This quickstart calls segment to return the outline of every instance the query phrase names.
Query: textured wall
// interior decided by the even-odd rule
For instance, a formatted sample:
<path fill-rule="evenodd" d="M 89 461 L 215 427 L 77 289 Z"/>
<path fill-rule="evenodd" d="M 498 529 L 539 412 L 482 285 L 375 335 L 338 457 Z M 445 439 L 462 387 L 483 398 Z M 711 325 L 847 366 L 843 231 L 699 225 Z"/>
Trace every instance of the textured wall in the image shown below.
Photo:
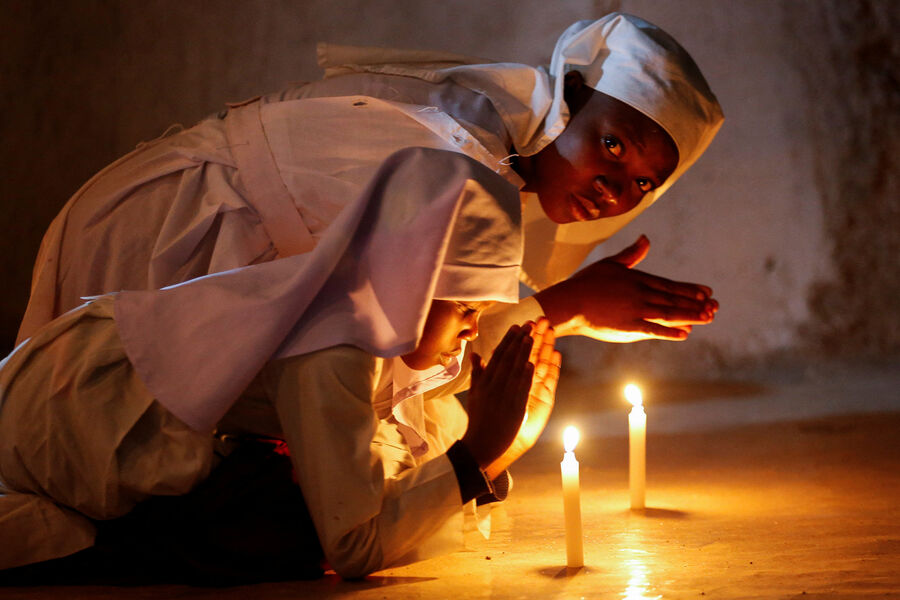
<path fill-rule="evenodd" d="M 622 8 L 658 23 L 682 41 L 704 71 L 724 107 L 727 122 L 700 162 L 655 206 L 601 250 L 612 252 L 643 231 L 656 243 L 641 268 L 711 285 L 723 306 L 714 324 L 696 329 L 688 342 L 676 344 L 662 342 L 598 348 L 580 340 L 569 342 L 569 365 L 587 372 L 618 370 L 665 375 L 712 373 L 737 366 L 814 362 L 824 357 L 880 360 L 900 350 L 897 247 L 900 242 L 897 175 L 898 98 L 897 21 L 900 5 L 892 1 L 695 1 L 623 0 Z"/>
<path fill-rule="evenodd" d="M 0 144 L 0 229 L 6 233 L 0 240 L 4 293 L 0 297 L 0 357 L 11 348 L 27 299 L 31 268 L 44 230 L 62 205 L 91 175 L 142 141 L 158 137 L 172 122 L 189 125 L 228 102 L 281 88 L 286 82 L 320 78 L 314 55 L 316 41 L 448 50 L 496 59 L 536 63 L 548 62 L 556 36 L 574 20 L 604 15 L 614 3 L 602 0 L 568 0 L 549 4 L 541 0 L 504 0 L 453 2 L 430 0 L 175 0 L 118 1 L 78 0 L 51 2 L 4 0 L 0 4 Z"/>
<path fill-rule="evenodd" d="M 289 81 L 318 77 L 313 50 L 315 41 L 434 48 L 536 64 L 546 62 L 556 36 L 574 19 L 598 17 L 616 6 L 642 16 L 672 32 L 696 58 L 724 106 L 727 123 L 704 157 L 659 203 L 608 244 L 599 255 L 617 250 L 645 231 L 654 245 L 642 269 L 712 285 L 723 306 L 714 325 L 698 329 L 686 344 L 648 343 L 612 348 L 581 340 L 568 343 L 569 366 L 584 373 L 612 363 L 647 369 L 709 370 L 786 353 L 807 357 L 851 351 L 855 356 L 898 350 L 898 292 L 897 119 L 897 28 L 898 4 L 890 0 L 731 0 L 648 0 L 596 1 L 494 0 L 490 2 L 281 0 L 100 2 L 43 3 L 6 0 L 0 4 L 0 82 L 0 225 L 7 234 L 0 239 L 5 288 L 0 301 L 0 353 L 9 349 L 26 300 L 30 269 L 42 232 L 68 197 L 93 173 L 143 140 L 155 137 L 174 121 L 189 125 L 223 103 L 274 89 Z"/>
<path fill-rule="evenodd" d="M 809 140 L 817 149 L 813 166 L 819 195 L 825 214 L 825 227 L 836 276 L 816 282 L 808 296 L 813 317 L 803 330 L 805 344 L 833 355 L 867 357 L 896 354 L 900 340 L 900 35 L 900 5 L 895 2 L 827 0 L 812 14 L 790 4 L 786 18 L 798 28 L 792 57 L 807 91 Z M 830 42 L 824 49 L 815 44 L 816 35 L 824 35 Z"/>

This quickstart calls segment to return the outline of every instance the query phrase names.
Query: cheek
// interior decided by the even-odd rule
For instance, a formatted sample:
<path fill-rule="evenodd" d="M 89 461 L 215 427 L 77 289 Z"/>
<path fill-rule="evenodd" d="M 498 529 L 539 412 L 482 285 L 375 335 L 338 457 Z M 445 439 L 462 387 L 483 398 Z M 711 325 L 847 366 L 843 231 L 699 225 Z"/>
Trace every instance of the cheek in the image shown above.
<path fill-rule="evenodd" d="M 552 221 L 558 224 L 564 224 L 574 220 L 569 211 L 566 199 L 566 194 L 557 186 L 551 186 L 551 189 L 545 190 L 538 190 L 538 200 L 545 215 Z"/>
<path fill-rule="evenodd" d="M 445 318 L 430 331 L 425 342 L 428 348 L 432 353 L 437 354 L 454 349 L 458 333 L 462 327 L 461 320 L 455 315 L 446 315 Z"/>
<path fill-rule="evenodd" d="M 592 180 L 598 170 L 597 161 L 594 148 L 590 139 L 578 130 L 567 130 L 559 137 L 558 151 L 559 171 L 558 176 L 565 187 L 574 187 L 581 188 Z"/>
<path fill-rule="evenodd" d="M 607 215 L 609 217 L 619 216 L 627 213 L 634 209 L 639 204 L 643 194 L 637 194 L 635 195 L 630 195 L 623 197 L 618 207 Z"/>

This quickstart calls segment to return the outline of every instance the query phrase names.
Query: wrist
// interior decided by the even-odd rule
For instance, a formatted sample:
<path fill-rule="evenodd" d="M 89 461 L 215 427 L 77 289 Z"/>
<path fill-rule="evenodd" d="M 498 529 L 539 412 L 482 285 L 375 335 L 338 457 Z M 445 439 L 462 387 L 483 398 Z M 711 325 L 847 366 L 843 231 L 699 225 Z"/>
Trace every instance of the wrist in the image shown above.
<path fill-rule="evenodd" d="M 494 485 L 484 470 L 478 464 L 463 440 L 459 440 L 448 449 L 446 454 L 454 470 L 459 488 L 461 501 L 464 504 L 473 499 L 485 495 L 494 494 Z"/>
<path fill-rule="evenodd" d="M 477 448 L 477 444 L 473 444 L 467 433 L 462 438 L 458 440 L 458 443 L 465 447 L 465 450 L 477 465 L 479 469 L 483 470 L 491 463 L 491 459 L 487 459 L 479 454 Z"/>
<path fill-rule="evenodd" d="M 556 338 L 578 334 L 584 323 L 584 317 L 566 305 L 569 304 L 553 286 L 535 294 L 534 298 L 538 303 L 554 330 Z"/>
<path fill-rule="evenodd" d="M 506 467 L 497 463 L 501 462 L 498 460 L 493 463 L 482 470 L 487 480 L 492 481 L 496 479 L 506 471 Z"/>

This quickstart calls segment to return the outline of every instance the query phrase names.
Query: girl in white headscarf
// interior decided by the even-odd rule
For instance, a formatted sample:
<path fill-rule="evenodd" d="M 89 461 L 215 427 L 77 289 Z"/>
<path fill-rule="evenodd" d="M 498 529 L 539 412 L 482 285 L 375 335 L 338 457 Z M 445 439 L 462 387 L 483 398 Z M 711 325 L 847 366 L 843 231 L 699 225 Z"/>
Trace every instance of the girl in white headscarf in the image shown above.
<path fill-rule="evenodd" d="M 613 13 L 598 20 L 577 22 L 558 39 L 549 71 L 519 64 L 491 63 L 449 54 L 321 46 L 318 53 L 327 78 L 235 105 L 185 131 L 147 144 L 101 172 L 72 198 L 48 230 L 35 266 L 32 294 L 19 334 L 20 342 L 53 318 L 81 303 L 81 297 L 124 289 L 152 290 L 213 273 L 311 251 L 351 200 L 363 192 L 388 156 L 405 147 L 420 146 L 462 153 L 484 164 L 521 192 L 524 207 L 525 251 L 522 280 L 541 293 L 516 306 L 486 314 L 483 340 L 489 349 L 510 323 L 545 312 L 560 334 L 581 334 L 607 341 L 686 338 L 692 325 L 711 322 L 717 306 L 707 286 L 672 281 L 631 269 L 648 251 L 647 239 L 567 280 L 591 249 L 652 203 L 704 150 L 722 122 L 719 105 L 693 61 L 679 44 L 659 28 L 631 15 Z M 643 153 L 644 135 L 652 148 Z"/>
<path fill-rule="evenodd" d="M 322 557 L 341 575 L 355 577 L 459 547 L 463 506 L 476 499 L 490 501 L 505 496 L 506 468 L 535 442 L 551 411 L 560 359 L 546 321 L 511 328 L 486 367 L 475 357 L 468 417 L 451 393 L 466 383 L 457 378 L 466 344 L 478 336 L 478 319 L 488 304 L 516 302 L 521 249 L 519 198 L 499 176 L 462 154 L 410 147 L 385 161 L 371 186 L 349 205 L 312 251 L 203 278 L 160 291 L 124 292 L 98 297 L 43 326 L 0 365 L 0 476 L 7 495 L 0 496 L 0 566 L 7 568 L 74 555 L 68 564 L 87 569 L 106 545 L 92 551 L 97 527 L 106 532 L 119 568 L 138 557 L 145 562 L 139 572 L 204 565 L 213 582 L 315 575 Z M 300 490 L 269 498 L 266 487 L 255 491 L 259 516 L 216 511 L 261 478 L 257 462 L 239 478 L 241 464 L 227 458 L 217 467 L 214 451 L 228 451 L 228 440 L 250 435 L 285 439 Z M 222 549 L 233 520 L 248 528 L 231 555 Z M 282 533 L 269 540 L 259 529 L 272 512 L 288 516 L 271 526 Z M 160 514 L 158 497 L 195 497 L 198 504 L 172 504 Z M 114 527 L 102 523 L 131 513 L 137 504 L 140 509 Z M 130 320 L 133 311 L 145 312 L 149 319 Z"/>

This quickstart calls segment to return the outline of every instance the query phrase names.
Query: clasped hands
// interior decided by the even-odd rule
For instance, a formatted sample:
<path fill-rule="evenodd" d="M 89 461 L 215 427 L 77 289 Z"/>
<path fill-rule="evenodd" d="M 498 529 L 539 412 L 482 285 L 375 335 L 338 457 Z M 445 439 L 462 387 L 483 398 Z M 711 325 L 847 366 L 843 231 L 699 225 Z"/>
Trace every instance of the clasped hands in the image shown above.
<path fill-rule="evenodd" d="M 478 354 L 472 354 L 472 382 L 468 397 L 468 427 L 462 441 L 480 466 L 491 479 L 495 478 L 534 445 L 546 425 L 553 408 L 561 363 L 561 355 L 555 348 L 555 334 L 547 319 L 542 317 L 537 322 L 511 326 L 486 365 Z"/>
<path fill-rule="evenodd" d="M 649 339 L 685 340 L 694 325 L 710 323 L 719 307 L 709 287 L 670 280 L 633 269 L 648 254 L 650 242 L 643 234 L 636 242 L 619 253 L 591 264 L 566 280 L 537 293 L 535 297 L 547 316 L 534 323 L 511 327 L 486 366 L 478 355 L 473 354 L 472 382 L 468 403 L 469 425 L 463 440 L 480 467 L 493 479 L 533 446 L 546 425 L 553 408 L 562 358 L 554 348 L 556 335 L 583 335 L 609 342 L 630 342 Z"/>

